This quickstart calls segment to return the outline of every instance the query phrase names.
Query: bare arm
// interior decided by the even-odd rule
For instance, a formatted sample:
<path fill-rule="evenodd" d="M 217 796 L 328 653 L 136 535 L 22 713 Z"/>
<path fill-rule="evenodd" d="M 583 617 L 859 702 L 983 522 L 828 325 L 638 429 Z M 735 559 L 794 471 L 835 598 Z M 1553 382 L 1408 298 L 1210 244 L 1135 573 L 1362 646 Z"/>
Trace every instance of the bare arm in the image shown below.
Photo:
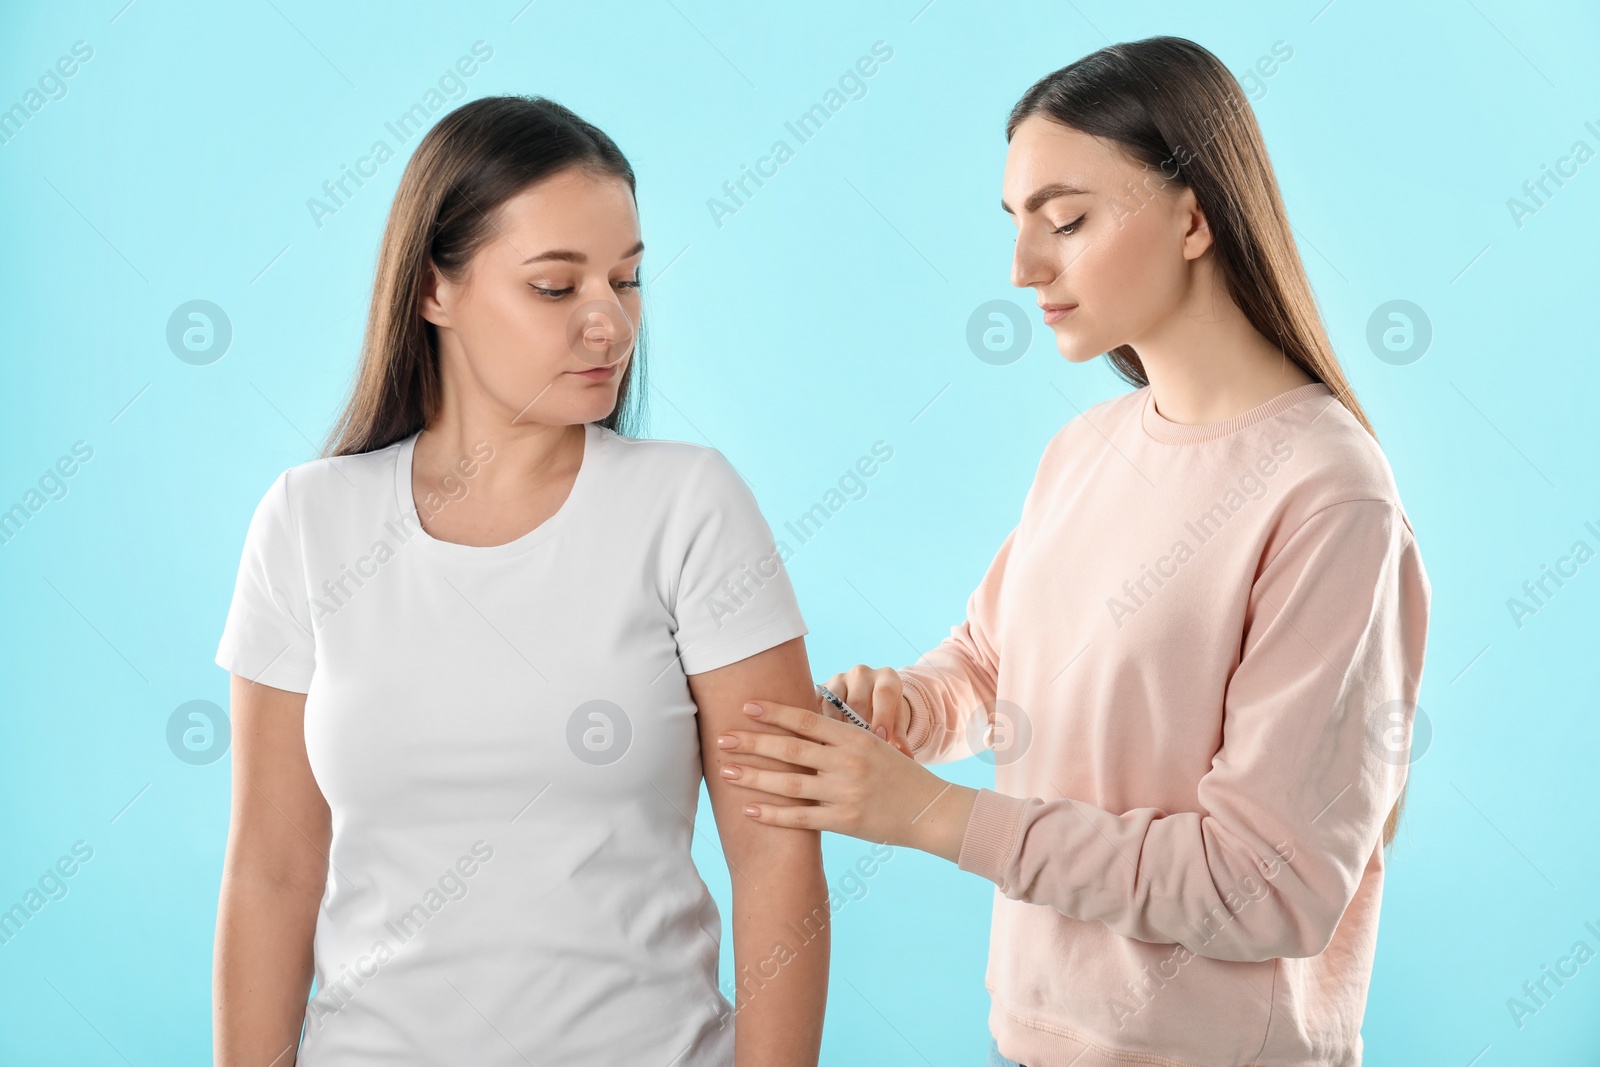
<path fill-rule="evenodd" d="M 288 1067 L 295 1063 L 313 971 L 313 941 L 318 907 L 325 885 L 331 829 L 330 812 L 307 762 L 303 730 L 305 694 L 274 688 L 232 675 L 231 700 L 233 794 L 230 826 L 220 892 L 214 955 L 214 1061 L 217 1067 Z"/>
<path fill-rule="evenodd" d="M 808 707 L 816 704 L 803 638 L 797 638 L 728 666 L 688 677 L 697 707 L 705 778 L 723 849 L 730 866 L 733 889 L 733 928 L 736 981 L 736 1063 L 740 1066 L 815 1067 L 819 1058 L 830 952 L 830 913 L 818 831 L 763 825 L 742 813 L 746 803 L 810 804 L 806 801 L 778 799 L 729 781 L 719 773 L 728 760 L 715 739 L 729 730 L 786 733 L 752 720 L 740 710 L 743 702 L 760 696 Z M 777 760 L 746 754 L 741 761 L 768 769 L 811 772 Z"/>

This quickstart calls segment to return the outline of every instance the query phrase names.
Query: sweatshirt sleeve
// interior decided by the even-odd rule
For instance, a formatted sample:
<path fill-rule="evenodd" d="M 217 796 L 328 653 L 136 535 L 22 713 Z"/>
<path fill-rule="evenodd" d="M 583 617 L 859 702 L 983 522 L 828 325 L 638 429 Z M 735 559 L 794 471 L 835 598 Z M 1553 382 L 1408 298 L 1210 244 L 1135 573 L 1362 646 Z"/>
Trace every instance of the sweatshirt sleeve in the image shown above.
<path fill-rule="evenodd" d="M 967 757 L 984 747 L 984 724 L 972 722 L 974 715 L 992 719 L 999 670 L 998 622 L 1006 569 L 1017 534 L 1015 527 L 1005 539 L 976 590 L 969 597 L 966 620 L 955 626 L 941 644 L 921 657 L 915 665 L 897 670 L 912 712 L 906 740 L 916 761 L 923 764 L 950 762 Z"/>
<path fill-rule="evenodd" d="M 957 866 L 992 880 L 1008 898 L 1052 907 L 1070 917 L 1101 922 L 1118 934 L 1153 943 L 1176 943 L 1206 957 L 1240 962 L 1317 955 L 1329 944 L 1381 838 L 1382 827 L 1406 779 L 1432 592 L 1410 526 L 1395 503 L 1364 498 L 1329 505 L 1307 518 L 1259 573 L 1249 596 L 1240 660 L 1225 690 L 1222 746 L 1198 785 L 1199 811 L 1166 812 L 1150 807 L 1115 813 L 1072 799 L 1017 798 L 981 789 L 966 828 Z"/>

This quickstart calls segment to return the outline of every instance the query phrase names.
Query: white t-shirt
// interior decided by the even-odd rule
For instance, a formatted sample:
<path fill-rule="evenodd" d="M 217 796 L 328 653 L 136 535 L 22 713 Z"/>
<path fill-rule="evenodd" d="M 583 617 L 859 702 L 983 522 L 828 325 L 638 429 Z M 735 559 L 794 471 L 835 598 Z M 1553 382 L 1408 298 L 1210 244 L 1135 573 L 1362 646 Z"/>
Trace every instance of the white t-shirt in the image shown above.
<path fill-rule="evenodd" d="M 732 1006 L 717 988 L 721 914 L 690 858 L 702 773 L 696 714 L 686 679 L 808 633 L 769 527 L 742 478 L 718 450 L 690 443 L 632 439 L 587 423 L 581 469 L 561 510 L 526 535 L 500 546 L 477 547 L 436 540 L 420 528 L 410 482 L 415 436 L 371 453 L 309 461 L 279 475 L 253 514 L 216 662 L 230 671 L 280 689 L 306 692 L 305 737 L 310 766 L 333 814 L 330 871 L 314 934 L 316 993 L 308 1004 L 300 1063 L 306 1067 L 411 1063 L 733 1065 Z M 470 492 L 488 446 L 461 460 L 458 495 Z"/>

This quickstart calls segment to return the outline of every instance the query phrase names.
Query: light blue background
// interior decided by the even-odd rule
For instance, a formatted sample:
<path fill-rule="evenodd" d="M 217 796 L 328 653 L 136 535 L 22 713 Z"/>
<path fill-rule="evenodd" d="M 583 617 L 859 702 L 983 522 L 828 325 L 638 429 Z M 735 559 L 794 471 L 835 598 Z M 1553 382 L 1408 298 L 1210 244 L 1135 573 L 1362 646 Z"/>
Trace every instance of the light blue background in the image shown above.
<path fill-rule="evenodd" d="M 1104 366 L 1060 360 L 1028 292 L 1007 283 L 1013 228 L 999 208 L 1006 110 L 1034 79 L 1108 42 L 1168 32 L 1199 40 L 1241 75 L 1279 40 L 1294 50 L 1254 102 L 1334 345 L 1387 450 L 1436 594 L 1422 704 L 1436 734 L 1414 771 L 1391 867 L 1364 1036 L 1370 1065 L 1600 1063 L 1600 961 L 1591 962 L 1519 1030 L 1505 1004 L 1600 923 L 1596 837 L 1598 562 L 1591 562 L 1519 629 L 1506 601 L 1600 523 L 1595 322 L 1600 160 L 1591 161 L 1519 229 L 1505 202 L 1581 139 L 1600 150 L 1600 17 L 1592 4 L 1459 0 L 1401 7 L 1364 0 L 1240 4 L 1204 13 L 1191 4 L 806 3 L 781 10 L 688 0 L 611 4 L 320 5 L 301 0 L 232 4 L 112 3 L 14 6 L 0 41 L 0 108 L 13 104 L 78 39 L 95 50 L 67 86 L 0 150 L 6 344 L 0 510 L 13 504 L 79 439 L 94 455 L 0 553 L 3 612 L 0 907 L 7 907 L 80 838 L 95 855 L 0 954 L 0 1063 L 99 1065 L 209 1063 L 211 952 L 229 799 L 228 760 L 191 767 L 168 750 L 166 720 L 186 700 L 227 701 L 227 676 L 212 663 L 251 509 L 279 470 L 314 456 L 355 366 L 378 238 L 409 144 L 384 130 L 480 38 L 495 50 L 466 93 L 546 93 L 614 136 L 639 172 L 651 342 L 651 435 L 714 444 L 748 477 L 778 535 L 881 438 L 895 455 L 791 562 L 818 678 L 858 662 L 904 666 L 943 638 L 1016 517 L 1044 442 L 1080 410 L 1126 389 Z M 823 1063 L 977 1065 L 988 1046 L 984 974 L 992 884 L 902 849 L 837 916 Z M 717 227 L 705 203 L 776 139 L 879 39 L 895 55 L 741 210 Z M 975 359 L 964 335 L 973 308 L 1006 297 L 1031 311 L 1033 348 L 1010 366 Z M 168 315 L 192 298 L 220 304 L 235 330 L 226 357 L 205 367 L 179 361 L 164 341 Z M 1383 363 L 1365 343 L 1368 315 L 1389 299 L 1414 300 L 1432 320 L 1432 347 L 1411 365 Z M 401 152 L 336 215 L 315 226 L 305 202 L 382 136 Z M 704 802 L 695 856 L 727 915 L 728 883 Z M 832 837 L 826 855 L 836 885 L 867 844 Z M 990 766 L 974 759 L 939 770 L 966 785 L 993 784 Z"/>

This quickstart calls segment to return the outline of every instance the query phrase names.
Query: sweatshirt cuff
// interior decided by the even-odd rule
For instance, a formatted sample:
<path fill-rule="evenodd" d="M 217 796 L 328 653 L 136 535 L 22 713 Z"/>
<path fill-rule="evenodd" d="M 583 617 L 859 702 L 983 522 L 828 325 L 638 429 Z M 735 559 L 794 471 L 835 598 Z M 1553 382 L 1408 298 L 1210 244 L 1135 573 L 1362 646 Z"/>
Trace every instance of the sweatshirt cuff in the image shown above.
<path fill-rule="evenodd" d="M 1023 814 L 1029 799 L 1009 796 L 981 787 L 974 802 L 964 834 L 957 862 L 958 868 L 981 876 L 995 883 L 1003 891 L 1007 890 L 1002 878 L 1013 856 Z"/>
<path fill-rule="evenodd" d="M 904 692 L 910 706 L 910 721 L 907 728 L 906 743 L 914 753 L 922 748 L 931 736 L 933 718 L 925 696 L 913 678 L 898 671 Z"/>

